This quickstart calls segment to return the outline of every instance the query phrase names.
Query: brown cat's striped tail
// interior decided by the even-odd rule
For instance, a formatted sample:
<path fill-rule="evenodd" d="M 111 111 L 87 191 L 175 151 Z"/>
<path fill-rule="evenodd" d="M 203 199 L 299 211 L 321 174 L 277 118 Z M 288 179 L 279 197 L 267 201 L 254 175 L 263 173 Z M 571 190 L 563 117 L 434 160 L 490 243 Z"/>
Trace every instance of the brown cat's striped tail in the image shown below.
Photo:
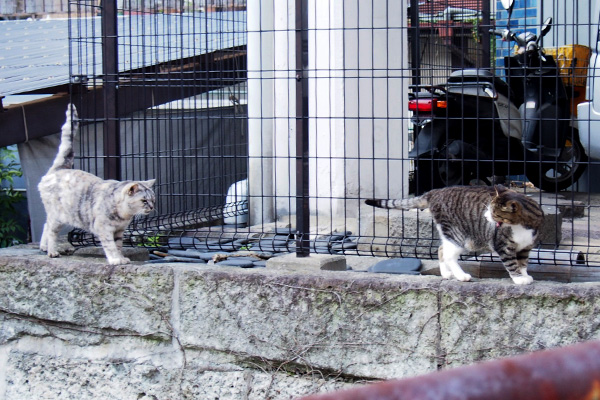
<path fill-rule="evenodd" d="M 429 207 L 428 201 L 422 196 L 419 197 L 402 199 L 369 199 L 365 200 L 366 204 L 374 207 L 388 209 L 399 209 L 403 210 L 416 209 L 425 209 Z"/>

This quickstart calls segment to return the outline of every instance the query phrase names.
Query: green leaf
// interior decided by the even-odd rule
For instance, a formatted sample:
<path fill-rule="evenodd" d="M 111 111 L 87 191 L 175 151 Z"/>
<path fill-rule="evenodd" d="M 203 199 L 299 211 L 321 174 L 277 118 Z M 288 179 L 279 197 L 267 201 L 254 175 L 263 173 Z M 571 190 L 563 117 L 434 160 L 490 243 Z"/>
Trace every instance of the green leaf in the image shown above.
<path fill-rule="evenodd" d="M 25 196 L 13 188 L 14 181 L 14 177 L 22 177 L 22 171 L 17 161 L 17 154 L 15 148 L 4 147 L 0 149 L 0 247 L 7 247 L 21 242 L 17 237 L 17 233 L 24 233 L 25 229 L 17 223 L 15 218 L 16 212 L 14 205 L 24 200 Z"/>

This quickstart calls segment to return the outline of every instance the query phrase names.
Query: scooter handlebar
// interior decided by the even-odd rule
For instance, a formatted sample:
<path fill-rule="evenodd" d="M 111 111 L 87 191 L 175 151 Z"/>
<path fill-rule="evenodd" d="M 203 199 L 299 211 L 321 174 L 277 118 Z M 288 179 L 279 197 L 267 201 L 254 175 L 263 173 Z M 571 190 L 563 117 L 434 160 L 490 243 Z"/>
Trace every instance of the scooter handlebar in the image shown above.
<path fill-rule="evenodd" d="M 490 29 L 490 31 L 489 32 L 497 36 L 501 37 L 504 41 L 508 41 L 508 42 L 512 41 L 516 42 L 518 46 L 523 47 L 521 46 L 526 46 L 528 44 L 528 40 L 526 38 L 522 38 L 514 33 L 507 29 L 502 30 L 494 29 Z"/>
<path fill-rule="evenodd" d="M 490 29 L 490 33 L 491 33 L 502 38 L 503 41 L 514 41 L 520 44 L 518 39 L 516 35 L 514 33 L 507 29 L 502 30 L 494 29 Z"/>

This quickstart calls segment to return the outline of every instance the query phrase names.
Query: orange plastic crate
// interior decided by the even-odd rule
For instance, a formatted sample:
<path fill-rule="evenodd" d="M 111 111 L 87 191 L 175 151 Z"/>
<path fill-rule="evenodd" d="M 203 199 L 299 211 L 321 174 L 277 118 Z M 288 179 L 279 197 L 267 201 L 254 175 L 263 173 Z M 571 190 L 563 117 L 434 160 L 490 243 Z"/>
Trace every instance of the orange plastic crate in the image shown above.
<path fill-rule="evenodd" d="M 544 48 L 544 53 L 553 57 L 559 68 L 559 74 L 566 86 L 585 86 L 586 84 L 587 75 L 591 51 L 590 47 L 577 44 L 573 44 L 551 48 Z"/>

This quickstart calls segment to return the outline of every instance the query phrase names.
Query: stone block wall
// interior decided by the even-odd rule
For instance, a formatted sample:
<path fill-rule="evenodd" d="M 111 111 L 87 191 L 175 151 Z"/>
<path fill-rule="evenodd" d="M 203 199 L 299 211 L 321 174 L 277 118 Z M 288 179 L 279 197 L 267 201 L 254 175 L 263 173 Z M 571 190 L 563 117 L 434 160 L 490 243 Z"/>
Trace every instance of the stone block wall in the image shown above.
<path fill-rule="evenodd" d="M 487 359 L 600 338 L 600 287 L 596 284 L 566 284 L 539 282 L 527 287 L 515 286 L 507 279 L 461 283 L 430 276 L 408 276 L 301 269 L 246 269 L 195 264 L 149 264 L 141 262 L 112 268 L 101 259 L 70 256 L 51 260 L 33 248 L 0 250 L 0 400 L 33 398 L 48 399 L 287 399 L 363 384 L 372 381 L 410 376 Z"/>

